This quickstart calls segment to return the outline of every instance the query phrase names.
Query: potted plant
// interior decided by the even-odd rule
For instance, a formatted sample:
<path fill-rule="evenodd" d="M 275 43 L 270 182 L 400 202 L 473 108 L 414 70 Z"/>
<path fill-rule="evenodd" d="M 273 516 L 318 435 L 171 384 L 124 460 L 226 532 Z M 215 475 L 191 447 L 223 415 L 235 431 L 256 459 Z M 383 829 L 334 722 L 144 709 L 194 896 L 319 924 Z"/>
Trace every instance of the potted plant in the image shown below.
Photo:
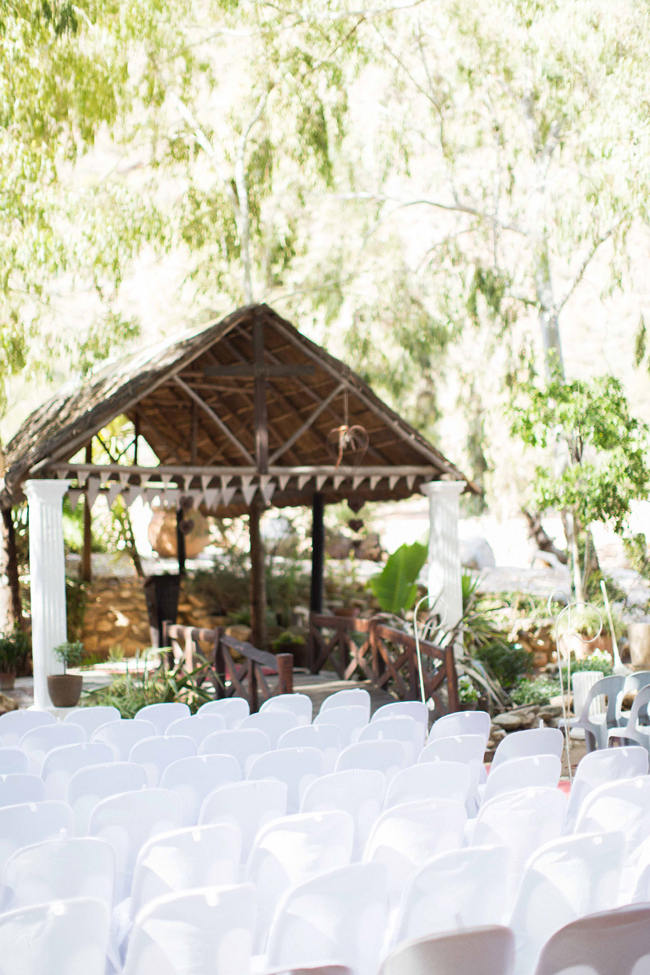
<path fill-rule="evenodd" d="M 25 659 L 29 651 L 29 637 L 19 629 L 15 629 L 11 634 L 0 634 L 0 690 L 8 690 L 13 688 L 17 671 L 25 663 Z"/>
<path fill-rule="evenodd" d="M 67 674 L 67 668 L 77 666 L 81 663 L 83 655 L 83 644 L 79 641 L 65 641 L 54 648 L 54 653 L 63 664 L 63 674 L 49 675 L 47 679 L 50 698 L 54 707 L 73 707 L 77 705 L 81 694 L 83 680 L 82 675 Z"/>
<path fill-rule="evenodd" d="M 468 675 L 463 674 L 458 677 L 458 695 L 460 710 L 476 710 L 479 698 L 479 693 L 476 687 Z"/>

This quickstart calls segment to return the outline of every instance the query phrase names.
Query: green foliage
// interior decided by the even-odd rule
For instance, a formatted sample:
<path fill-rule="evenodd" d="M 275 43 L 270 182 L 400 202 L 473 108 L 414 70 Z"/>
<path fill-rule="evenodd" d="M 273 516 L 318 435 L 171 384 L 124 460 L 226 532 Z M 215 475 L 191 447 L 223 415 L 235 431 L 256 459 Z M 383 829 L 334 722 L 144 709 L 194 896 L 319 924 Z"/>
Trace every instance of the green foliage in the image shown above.
<path fill-rule="evenodd" d="M 369 585 L 382 611 L 396 615 L 402 614 L 414 605 L 417 595 L 417 586 L 416 581 L 426 561 L 427 555 L 427 546 L 416 542 L 409 545 L 405 543 L 390 555 L 382 571 L 369 580 Z"/>
<path fill-rule="evenodd" d="M 512 702 L 516 705 L 543 705 L 548 704 L 551 698 L 560 694 L 561 690 L 559 681 L 545 676 L 541 676 L 534 679 L 520 679 L 516 686 L 511 693 Z"/>
<path fill-rule="evenodd" d="M 31 650 L 29 635 L 17 628 L 10 633 L 0 634 L 0 670 L 9 673 L 20 674 L 25 672 L 28 658 Z"/>
<path fill-rule="evenodd" d="M 136 676 L 128 672 L 123 676 L 119 677 L 106 687 L 99 688 L 85 694 L 81 702 L 82 706 L 109 705 L 116 707 L 124 718 L 133 718 L 138 711 L 147 704 L 179 701 L 187 703 L 193 713 L 204 703 L 212 698 L 207 689 L 199 681 L 203 671 L 203 666 L 188 674 L 183 669 L 181 662 L 168 669 L 163 666 L 160 671 L 147 672 L 142 676 Z"/>
<path fill-rule="evenodd" d="M 647 539 L 645 533 L 638 533 L 623 538 L 623 543 L 626 556 L 632 568 L 645 578 L 650 577 L 650 556 Z"/>
<path fill-rule="evenodd" d="M 65 674 L 68 667 L 77 667 L 82 663 L 84 647 L 81 641 L 65 641 L 52 649 L 55 655 L 63 664 Z"/>
<path fill-rule="evenodd" d="M 469 676 L 466 674 L 462 674 L 458 679 L 458 694 L 459 702 L 463 704 L 468 704 L 476 702 L 479 700 L 479 692 Z"/>

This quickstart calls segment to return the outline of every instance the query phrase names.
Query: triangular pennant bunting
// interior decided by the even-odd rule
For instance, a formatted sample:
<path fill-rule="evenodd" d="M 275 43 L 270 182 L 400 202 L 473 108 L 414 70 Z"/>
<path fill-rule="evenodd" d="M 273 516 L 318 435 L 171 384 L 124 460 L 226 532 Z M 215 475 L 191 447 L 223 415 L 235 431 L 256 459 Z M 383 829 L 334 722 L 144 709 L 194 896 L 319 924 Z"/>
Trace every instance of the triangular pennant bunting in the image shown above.
<path fill-rule="evenodd" d="M 274 481 L 268 478 L 267 477 L 261 485 L 262 494 L 266 503 L 270 504 L 272 498 L 274 493 L 275 493 L 276 485 Z"/>
<path fill-rule="evenodd" d="M 237 488 L 236 486 L 232 486 L 228 487 L 224 487 L 222 490 L 222 503 L 227 506 L 236 492 Z"/>
<path fill-rule="evenodd" d="M 113 504 L 117 497 L 120 492 L 121 488 L 119 482 L 115 482 L 110 484 L 105 494 L 109 511 L 112 509 Z"/>
<path fill-rule="evenodd" d="M 389 488 L 392 490 L 400 479 L 400 475 L 391 475 L 389 478 Z"/>
<path fill-rule="evenodd" d="M 250 483 L 242 484 L 242 491 L 244 498 L 246 504 L 249 506 L 257 490 L 257 485 L 253 484 Z"/>
<path fill-rule="evenodd" d="M 366 474 L 361 474 L 363 475 L 358 475 L 354 476 L 353 481 L 353 489 L 356 489 L 366 478 Z"/>
<path fill-rule="evenodd" d="M 303 474 L 298 477 L 298 486 L 301 490 L 311 479 L 313 475 L 309 474 Z"/>
<path fill-rule="evenodd" d="M 72 489 L 68 491 L 68 497 L 70 505 L 72 511 L 74 511 L 78 502 L 80 496 L 82 495 L 83 491 L 79 489 Z"/>
<path fill-rule="evenodd" d="M 321 474 L 316 477 L 316 488 L 319 492 L 323 486 L 328 479 L 328 474 Z"/>
<path fill-rule="evenodd" d="M 416 479 L 416 475 L 409 475 L 406 479 L 407 487 L 408 485 L 409 490 L 412 489 Z"/>
<path fill-rule="evenodd" d="M 375 490 L 374 489 L 377 485 L 381 479 L 381 475 L 375 475 L 370 477 L 370 483 L 371 489 Z"/>
<path fill-rule="evenodd" d="M 277 477 L 277 481 L 281 490 L 285 490 L 284 489 L 292 476 L 289 474 L 282 474 Z"/>
<path fill-rule="evenodd" d="M 92 508 L 99 492 L 99 482 L 98 478 L 93 476 L 88 478 L 86 489 L 86 496 L 89 507 Z"/>

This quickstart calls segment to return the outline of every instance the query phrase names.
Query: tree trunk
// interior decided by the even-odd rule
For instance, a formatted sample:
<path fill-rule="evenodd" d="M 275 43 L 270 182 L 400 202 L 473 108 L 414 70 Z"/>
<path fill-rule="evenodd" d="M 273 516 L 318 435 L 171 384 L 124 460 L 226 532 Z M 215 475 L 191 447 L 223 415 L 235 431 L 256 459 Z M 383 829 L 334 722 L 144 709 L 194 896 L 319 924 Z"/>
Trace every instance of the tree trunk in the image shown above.
<path fill-rule="evenodd" d="M 548 251 L 546 241 L 544 241 L 536 256 L 535 279 L 536 295 L 538 303 L 538 313 L 542 342 L 546 380 L 550 382 L 557 370 L 563 380 L 565 375 L 558 313 L 555 305 Z"/>
<path fill-rule="evenodd" d="M 3 508 L 0 530 L 2 534 L 0 549 L 0 632 L 9 632 L 17 627 L 23 627 L 15 532 L 10 508 Z"/>
<path fill-rule="evenodd" d="M 569 554 L 573 595 L 577 604 L 583 604 L 585 600 L 584 582 L 581 571 L 578 540 L 579 523 L 572 512 L 564 512 L 563 519 Z"/>

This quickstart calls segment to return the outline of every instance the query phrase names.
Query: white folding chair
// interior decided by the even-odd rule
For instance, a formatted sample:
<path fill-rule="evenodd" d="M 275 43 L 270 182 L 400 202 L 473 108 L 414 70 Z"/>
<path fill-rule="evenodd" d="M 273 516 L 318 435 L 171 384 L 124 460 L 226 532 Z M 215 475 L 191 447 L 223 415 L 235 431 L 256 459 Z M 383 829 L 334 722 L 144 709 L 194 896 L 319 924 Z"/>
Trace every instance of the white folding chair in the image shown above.
<path fill-rule="evenodd" d="M 138 852 L 145 842 L 153 836 L 180 827 L 182 823 L 182 805 L 179 797 L 171 790 L 159 788 L 145 788 L 111 796 L 98 802 L 91 813 L 88 828 L 89 835 L 107 840 L 114 850 L 116 859 L 116 900 L 123 900 L 130 892 L 133 869 Z"/>
<path fill-rule="evenodd" d="M 268 970 L 314 971 L 311 965 L 324 958 L 336 959 L 348 966 L 355 975 L 375 975 L 380 958 L 381 938 L 376 936 L 386 928 L 388 914 L 387 882 L 385 868 L 380 864 L 362 864 L 356 863 L 323 873 L 288 889 L 280 902 L 270 931 L 265 965 Z"/>
<path fill-rule="evenodd" d="M 568 831 L 572 830 L 583 803 L 588 795 L 597 787 L 618 779 L 648 774 L 648 754 L 644 748 L 638 745 L 613 748 L 595 750 L 584 755 L 579 762 L 574 775 L 569 798 L 566 827 Z"/>
<path fill-rule="evenodd" d="M 391 741 L 400 741 L 404 750 L 406 763 L 411 765 L 415 762 L 423 748 L 425 739 L 421 724 L 414 719 L 406 715 L 397 715 L 380 720 L 372 721 L 359 732 L 358 742 L 386 740 Z"/>
<path fill-rule="evenodd" d="M 157 786 L 164 771 L 169 765 L 178 760 L 196 755 L 196 745 L 193 739 L 187 736 L 161 735 L 156 735 L 152 737 L 142 739 L 133 746 L 129 754 L 129 761 L 142 765 L 145 770 L 148 786 Z"/>
<path fill-rule="evenodd" d="M 249 716 L 250 710 L 249 705 L 246 699 L 238 697 L 229 697 L 207 702 L 200 707 L 196 712 L 196 716 L 201 718 L 213 714 L 221 715 L 224 719 L 226 729 L 232 729 L 238 727 L 245 717 Z"/>
<path fill-rule="evenodd" d="M 60 746 L 47 753 L 42 765 L 41 776 L 44 785 L 47 798 L 56 799 L 66 799 L 68 786 L 71 777 L 81 768 L 93 765 L 111 762 L 113 758 L 112 750 L 106 743 L 85 741 L 80 743 Z"/>
<path fill-rule="evenodd" d="M 431 858 L 421 865 L 406 884 L 397 915 L 392 940 L 393 944 L 454 930 L 486 925 L 503 925 L 509 922 L 509 908 L 504 880 L 509 870 L 509 852 L 505 846 L 477 846 L 446 851 Z"/>
<path fill-rule="evenodd" d="M 401 896 L 407 882 L 424 861 L 442 852 L 462 847 L 465 821 L 465 811 L 461 801 L 449 799 L 416 800 L 396 806 L 383 812 L 376 821 L 368 839 L 363 856 L 364 861 L 383 862 L 387 867 L 391 902 L 395 905 Z"/>
<path fill-rule="evenodd" d="M 127 761 L 133 745 L 145 738 L 151 737 L 158 733 L 153 723 L 147 720 L 135 718 L 109 722 L 96 729 L 91 736 L 91 741 L 103 742 L 111 747 L 116 761 Z"/>
<path fill-rule="evenodd" d="M 476 794 L 479 782 L 484 778 L 485 772 L 483 761 L 485 750 L 485 738 L 479 734 L 465 734 L 460 735 L 430 739 L 428 744 L 423 748 L 418 758 L 418 763 L 434 761 L 459 762 L 467 765 L 470 771 L 470 801 Z"/>
<path fill-rule="evenodd" d="M 196 825 L 203 800 L 208 794 L 221 785 L 241 781 L 241 772 L 239 764 L 233 756 L 224 754 L 209 754 L 192 756 L 180 759 L 170 764 L 163 772 L 160 782 L 161 787 L 172 790 L 177 794 L 182 803 L 183 825 Z"/>
<path fill-rule="evenodd" d="M 489 737 L 491 725 L 491 719 L 487 712 L 478 710 L 474 711 L 469 710 L 449 713 L 435 720 L 430 730 L 428 738 L 429 742 L 442 738 L 470 735 L 480 735 L 486 744 Z"/>
<path fill-rule="evenodd" d="M 367 690 L 360 688 L 353 688 L 340 690 L 329 695 L 325 698 L 321 704 L 319 712 L 319 716 L 323 715 L 327 710 L 351 706 L 360 706 L 364 708 L 365 714 L 365 723 L 369 722 L 371 702 L 370 695 Z"/>
<path fill-rule="evenodd" d="M 12 773 L 28 773 L 29 763 L 27 757 L 23 750 L 15 746 L 0 746 L 0 775 L 4 775 Z"/>
<path fill-rule="evenodd" d="M 222 715 L 214 714 L 206 714 L 199 719 L 196 715 L 177 719 L 169 724 L 165 732 L 165 736 L 180 736 L 189 737 L 194 741 L 197 748 L 209 734 L 226 729 L 226 721 Z"/>
<path fill-rule="evenodd" d="M 577 718 L 569 719 L 568 726 L 572 729 L 583 729 L 587 751 L 607 747 L 608 730 L 618 726 L 621 716 L 621 704 L 625 680 L 624 676 L 612 675 L 607 677 L 603 677 L 594 683 L 588 692 L 581 711 Z M 607 705 L 605 710 L 604 704 L 605 700 Z"/>
<path fill-rule="evenodd" d="M 277 743 L 277 748 L 304 747 L 311 747 L 319 749 L 323 756 L 323 770 L 327 772 L 332 771 L 342 747 L 341 733 L 336 726 L 324 724 L 300 726 L 288 730 L 281 735 Z"/>
<path fill-rule="evenodd" d="M 512 791 L 527 787 L 543 787 L 556 788 L 559 782 L 561 771 L 561 760 L 558 756 L 549 754 L 542 754 L 506 760 L 491 770 L 483 790 L 482 801 L 487 802 L 495 796 L 505 792 Z"/>
<path fill-rule="evenodd" d="M 94 731 L 103 724 L 121 720 L 121 715 L 119 710 L 114 706 L 101 706 L 77 707 L 69 713 L 63 719 L 64 723 L 73 723 L 79 725 L 85 729 L 88 740 Z"/>
<path fill-rule="evenodd" d="M 202 887 L 157 898 L 145 906 L 135 919 L 122 975 L 201 975 L 206 972 L 221 975 L 241 975 L 250 971 L 255 891 L 251 884 L 240 884 L 232 887 Z"/>
<path fill-rule="evenodd" d="M 271 743 L 271 748 L 275 748 L 280 737 L 284 732 L 303 723 L 294 712 L 278 709 L 276 710 L 260 711 L 245 718 L 239 726 L 239 730 L 260 730 L 267 735 Z"/>
<path fill-rule="evenodd" d="M 316 726 L 326 725 L 336 727 L 339 731 L 343 747 L 356 741 L 360 732 L 368 723 L 368 715 L 366 706 L 358 705 L 342 705 L 321 710 L 312 722 Z"/>
<path fill-rule="evenodd" d="M 353 743 L 344 748 L 339 755 L 335 767 L 335 771 L 343 771 L 349 769 L 373 769 L 382 772 L 388 780 L 408 764 L 405 752 L 400 741 L 390 740 L 378 740 Z"/>
<path fill-rule="evenodd" d="M 429 711 L 427 705 L 420 701 L 394 701 L 379 707 L 373 714 L 370 719 L 371 724 L 389 717 L 402 716 L 409 716 L 421 725 L 423 733 L 423 743 L 427 736 L 429 717 Z"/>
<path fill-rule="evenodd" d="M 448 798 L 459 800 L 465 805 L 469 797 L 471 785 L 470 767 L 460 762 L 441 761 L 421 762 L 403 769 L 396 773 L 388 785 L 383 807 L 387 809 L 400 803 L 423 799 Z"/>
<path fill-rule="evenodd" d="M 110 916 L 108 908 L 101 900 L 78 897 L 16 909 L 0 916 L 0 957 L 3 971 L 15 975 L 43 975 L 47 973 L 64 973 L 68 975 L 104 975 L 105 971 Z"/>
<path fill-rule="evenodd" d="M 274 712 L 280 710 L 286 710 L 293 714 L 301 725 L 309 725 L 312 720 L 312 702 L 308 695 L 296 692 L 294 693 L 277 695 L 264 701 L 260 708 L 260 713 Z"/>
<path fill-rule="evenodd" d="M 303 794 L 300 808 L 300 812 L 315 812 L 335 810 L 343 810 L 351 815 L 354 823 L 354 839 L 353 858 L 358 859 L 361 855 L 370 832 L 382 809 L 382 804 L 386 788 L 386 777 L 382 772 L 372 769 L 351 769 L 323 775 L 308 785 Z"/>
<path fill-rule="evenodd" d="M 531 857 L 525 867 L 510 923 L 515 934 L 517 971 L 525 975 L 532 973 L 543 945 L 560 928 L 579 917 L 616 906 L 618 894 L 619 878 L 624 849 L 624 836 L 620 833 L 594 833 L 563 837 L 542 846 Z"/>
<path fill-rule="evenodd" d="M 354 825 L 350 815 L 340 810 L 327 812 L 296 814 L 274 820 L 259 830 L 249 857 L 246 871 L 248 880 L 256 885 L 258 911 L 255 941 L 258 951 L 264 951 L 269 927 L 279 898 L 289 887 L 318 874 L 349 863 L 352 857 Z"/>
<path fill-rule="evenodd" d="M 625 975 L 645 975 L 650 969 L 650 906 L 646 904 L 625 907 L 617 910 L 596 913 L 576 920 L 557 931 L 546 943 L 542 950 L 534 975 Z"/>
<path fill-rule="evenodd" d="M 644 748 L 646 752 L 650 751 L 650 727 L 648 723 L 650 699 L 650 684 L 646 684 L 637 692 L 625 725 L 608 729 L 608 746 L 632 745 L 637 744 Z"/>
<path fill-rule="evenodd" d="M 29 762 L 29 770 L 36 774 L 41 774 L 45 756 L 55 748 L 66 745 L 82 743 L 87 740 L 86 732 L 80 726 L 62 723 L 49 724 L 31 729 L 24 734 L 19 743 L 19 747 L 24 750 Z"/>
<path fill-rule="evenodd" d="M 381 965 L 379 975 L 439 975 L 458 975 L 469 971 L 474 975 L 511 975 L 514 971 L 514 938 L 509 928 L 502 926 L 485 926 L 452 933 L 443 934 L 406 943 L 398 947 Z"/>
<path fill-rule="evenodd" d="M 153 724 L 155 729 L 154 734 L 165 734 L 168 726 L 177 719 L 190 716 L 190 709 L 188 705 L 182 702 L 160 702 L 142 707 L 136 714 L 135 718 L 139 720 L 146 720 Z"/>
<path fill-rule="evenodd" d="M 72 835 L 73 829 L 73 818 L 71 808 L 64 802 L 53 799 L 30 803 L 23 803 L 0 808 L 0 875 L 10 856 L 18 849 L 44 840 L 61 836 Z"/>
<path fill-rule="evenodd" d="M 47 840 L 18 849 L 7 861 L 2 879 L 5 890 L 4 911 L 74 897 L 85 897 L 98 898 L 112 910 L 115 878 L 115 856 L 112 848 L 106 841 L 91 837 L 66 836 Z"/>
<path fill-rule="evenodd" d="M 46 798 L 43 780 L 34 773 L 18 772 L 0 775 L 0 807 L 29 802 L 39 802 Z"/>
<path fill-rule="evenodd" d="M 16 746 L 27 732 L 37 727 L 56 724 L 56 720 L 51 712 L 21 709 L 0 714 L 0 747 Z"/>
<path fill-rule="evenodd" d="M 128 762 L 111 762 L 82 768 L 72 775 L 67 788 L 67 801 L 73 812 L 76 834 L 82 836 L 87 834 L 91 812 L 98 803 L 108 797 L 128 791 L 143 789 L 146 785 L 146 773 L 142 766 Z"/>
<path fill-rule="evenodd" d="M 229 823 L 238 827 L 241 833 L 241 850 L 242 862 L 246 862 L 256 836 L 260 829 L 269 822 L 287 814 L 287 785 L 278 779 L 240 781 L 218 787 L 208 794 L 202 804 L 199 816 L 199 825 Z"/>
<path fill-rule="evenodd" d="M 280 748 L 267 752 L 252 759 L 247 774 L 247 779 L 259 779 L 276 778 L 287 784 L 287 811 L 290 813 L 298 811 L 301 797 L 306 787 L 323 773 L 323 756 L 320 750 L 308 747 L 298 748 Z"/>
<path fill-rule="evenodd" d="M 246 773 L 248 764 L 253 757 L 270 750 L 272 746 L 268 734 L 257 728 L 245 728 L 240 727 L 236 729 L 213 732 L 204 739 L 198 749 L 198 754 L 226 754 L 235 757 L 239 763 L 242 775 Z"/>
<path fill-rule="evenodd" d="M 491 771 L 507 760 L 537 755 L 548 754 L 561 758 L 564 741 L 563 732 L 559 728 L 543 727 L 512 732 L 500 741 L 495 752 L 491 765 Z"/>

